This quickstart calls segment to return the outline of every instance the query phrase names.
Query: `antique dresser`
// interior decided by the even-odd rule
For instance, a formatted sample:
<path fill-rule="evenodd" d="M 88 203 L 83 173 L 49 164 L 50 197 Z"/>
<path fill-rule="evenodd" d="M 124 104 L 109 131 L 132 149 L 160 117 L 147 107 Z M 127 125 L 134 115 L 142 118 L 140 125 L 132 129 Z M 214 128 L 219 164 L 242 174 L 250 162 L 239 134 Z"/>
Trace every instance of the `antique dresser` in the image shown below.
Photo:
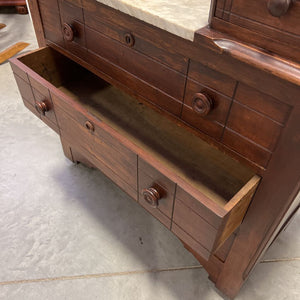
<path fill-rule="evenodd" d="M 219 290 L 229 297 L 235 296 L 264 252 L 299 206 L 296 196 L 299 190 L 300 158 L 300 1 L 284 0 L 217 0 L 171 1 L 165 17 L 159 14 L 164 10 L 151 10 L 151 4 L 158 1 L 102 0 L 28 0 L 29 5 L 40 49 L 12 59 L 11 64 L 25 106 L 60 135 L 65 155 L 73 162 L 80 162 L 100 170 L 179 238 L 183 244 L 200 261 Z"/>

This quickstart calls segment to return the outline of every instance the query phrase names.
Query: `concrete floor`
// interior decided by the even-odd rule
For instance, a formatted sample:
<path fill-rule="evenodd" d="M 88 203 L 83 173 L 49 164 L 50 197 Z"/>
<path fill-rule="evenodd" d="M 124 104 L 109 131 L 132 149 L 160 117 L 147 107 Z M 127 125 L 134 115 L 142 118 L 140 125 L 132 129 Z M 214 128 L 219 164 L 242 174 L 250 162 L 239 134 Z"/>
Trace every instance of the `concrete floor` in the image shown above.
<path fill-rule="evenodd" d="M 151 299 L 197 299 L 212 300 L 223 299 L 208 279 L 205 271 L 191 254 L 185 250 L 179 240 L 121 191 L 108 179 L 98 171 L 89 169 L 81 165 L 74 165 L 64 157 L 61 147 L 59 137 L 24 107 L 12 74 L 9 63 L 0 65 L 0 171 L 0 299 L 107 299 L 111 300 L 128 299 L 132 300 Z M 289 300 L 300 299 L 300 219 L 299 214 L 266 253 L 262 262 L 256 268 L 236 299 Z M 29 41 L 32 49 L 37 47 L 32 27 L 28 16 L 0 14 L 0 22 L 8 24 L 7 28 L 0 31 L 0 51 L 15 41 Z"/>

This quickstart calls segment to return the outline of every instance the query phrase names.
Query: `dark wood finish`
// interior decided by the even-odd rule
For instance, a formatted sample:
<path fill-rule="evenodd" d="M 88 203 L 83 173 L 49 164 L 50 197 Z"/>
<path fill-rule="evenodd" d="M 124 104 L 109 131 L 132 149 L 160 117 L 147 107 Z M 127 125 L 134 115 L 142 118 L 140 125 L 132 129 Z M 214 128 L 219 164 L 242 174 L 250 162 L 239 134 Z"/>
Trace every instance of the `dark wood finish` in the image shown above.
<path fill-rule="evenodd" d="M 42 47 L 46 46 L 46 44 L 43 27 L 40 13 L 39 9 L 39 5 L 37 0 L 28 0 L 28 6 L 31 14 L 32 20 L 34 27 L 35 32 L 38 43 L 39 46 Z"/>
<path fill-rule="evenodd" d="M 162 128 L 155 128 L 160 115 L 118 91 L 52 50 L 46 48 L 19 58 L 24 64 L 18 66 L 29 74 L 29 79 L 32 83 L 36 106 L 49 100 L 43 98 L 50 91 L 55 109 L 56 117 L 53 113 L 53 121 L 57 119 L 62 138 L 70 142 L 81 153 L 86 153 L 108 167 L 133 189 L 137 191 L 137 160 L 135 153 L 141 156 L 151 154 L 154 159 L 165 165 L 167 176 L 156 171 L 140 159 L 138 180 L 140 193 L 140 203 L 170 228 L 173 211 L 174 191 L 175 183 L 185 188 L 189 193 L 198 194 L 196 201 L 202 203 L 203 207 L 216 217 L 221 225 L 211 235 L 209 226 L 202 229 L 209 238 L 209 243 L 206 239 L 198 241 L 206 247 L 210 253 L 216 250 L 239 225 L 251 198 L 247 193 L 256 188 L 259 178 L 251 172 L 220 152 L 199 140 L 193 141 L 194 137 L 186 132 L 173 122 L 161 120 Z M 112 136 L 109 140 L 96 138 L 104 131 L 103 122 L 118 131 L 126 138 L 139 146 L 131 151 L 124 144 L 125 151 L 120 152 L 120 148 L 111 145 L 118 143 Z M 176 217 L 179 213 L 175 203 L 174 222 L 179 225 L 184 225 L 191 219 L 186 214 Z M 50 80 L 45 86 L 39 86 L 46 78 Z M 196 147 L 186 150 L 186 145 L 191 145 L 197 143 Z M 75 77 L 70 81 L 68 72 L 73 72 Z M 50 102 L 46 104 L 49 112 L 53 111 Z M 41 58 L 53 63 L 47 66 Z M 91 158 L 87 158 L 93 165 L 98 166 Z M 65 65 L 69 65 L 69 70 L 61 69 Z M 158 209 L 159 213 L 153 213 L 151 209 Z M 216 235 L 221 235 L 217 242 Z M 175 146 L 178 142 L 182 147 Z M 149 175 L 143 174 L 148 170 Z M 108 136 L 111 130 L 107 129 Z M 152 140 L 148 138 L 153 134 Z M 54 64 L 58 69 L 53 69 Z M 173 177 L 173 183 L 169 181 Z"/>
<path fill-rule="evenodd" d="M 223 131 L 228 115 L 231 103 L 231 99 L 211 89 L 204 86 L 199 83 L 189 79 L 187 82 L 183 108 L 181 118 L 188 123 L 196 128 L 217 139 L 221 138 Z M 203 94 L 207 99 L 207 113 L 205 114 L 198 113 L 194 108 L 194 103 L 195 97 L 199 94 Z"/>
<path fill-rule="evenodd" d="M 199 115 L 200 116 L 207 116 L 213 108 L 214 106 L 214 102 L 211 96 L 205 93 L 197 93 L 193 96 L 192 101 L 192 105 L 193 111 Z"/>
<path fill-rule="evenodd" d="M 42 94 L 42 88 L 35 83 L 40 83 L 52 92 L 55 112 L 59 118 L 68 117 L 65 126 L 71 132 L 60 131 L 66 155 L 73 161 L 80 161 L 88 165 L 97 167 L 135 199 L 141 199 L 139 182 L 146 188 L 153 187 L 159 175 L 168 180 L 171 186 L 160 183 L 159 188 L 170 193 L 176 185 L 173 195 L 175 209 L 162 211 L 163 201 L 155 208 L 151 208 L 147 202 L 144 207 L 177 235 L 207 270 L 219 289 L 231 297 L 235 296 L 264 251 L 299 190 L 299 137 L 299 122 L 300 62 L 298 1 L 294 2 L 286 14 L 278 18 L 270 15 L 266 1 L 260 10 L 258 1 L 232 0 L 219 0 L 213 2 L 210 28 L 202 28 L 195 33 L 194 42 L 185 40 L 92 0 L 78 0 L 58 1 L 48 10 L 44 1 L 30 0 L 36 29 L 42 41 L 44 32 L 49 45 L 105 80 L 138 99 L 134 100 L 114 88 L 98 83 L 97 91 L 85 71 L 69 63 L 61 56 L 42 51 L 35 53 L 35 60 L 29 55 L 14 61 L 13 67 L 26 107 L 41 118 L 27 98 L 32 98 L 28 89 L 29 83 Z M 207 116 L 202 117 L 198 131 L 195 121 L 183 121 L 180 117 L 191 117 L 192 111 L 191 98 L 204 89 L 214 94 L 214 106 Z M 101 39 L 109 45 L 115 45 L 126 54 L 125 66 L 118 51 L 119 62 L 105 52 L 93 53 L 86 43 L 87 31 L 89 35 L 89 41 Z M 125 162 L 102 161 L 97 151 L 100 144 L 87 140 L 90 135 L 96 140 L 104 138 L 105 149 L 121 152 Z M 78 24 L 79 34 L 68 44 L 63 38 L 61 26 L 64 22 Z M 157 82 L 156 73 L 166 70 L 175 76 L 172 80 Z M 192 225 L 190 219 L 212 226 L 200 233 Z M 125 182 L 126 171 L 131 169 L 136 168 L 136 182 Z M 157 71 L 152 73 L 140 64 L 145 61 L 153 62 Z M 262 179 L 248 211 L 248 205 L 259 179 L 253 174 L 258 173 Z M 80 142 L 72 131 L 73 125 L 90 146 Z M 37 78 L 25 65 L 30 64 L 32 69 L 43 78 Z M 87 121 L 94 125 L 94 131 L 88 130 L 85 125 Z M 49 61 L 44 69 L 38 66 L 40 61 Z M 93 92 L 100 96 L 96 100 L 88 97 Z M 235 162 L 222 151 L 240 161 Z M 178 78 L 184 83 L 178 88 Z M 213 238 L 209 233 L 211 227 L 214 231 Z M 82 74 L 82 81 L 78 81 L 78 74 Z M 147 101 L 157 105 L 148 107 Z M 175 217 L 180 226 L 171 220 Z M 68 141 L 69 133 L 74 137 Z M 41 19 L 45 21 L 43 30 Z M 174 114 L 175 118 L 164 112 Z M 117 174 L 121 170 L 122 178 Z"/>
<path fill-rule="evenodd" d="M 299 29 L 300 5 L 300 1 L 280 0 L 271 0 L 265 1 L 255 0 L 250 2 L 246 0 L 231 0 L 226 2 L 232 2 L 228 6 L 221 8 L 218 4 L 212 20 L 212 27 L 218 30 L 225 32 L 242 40 L 248 42 L 255 44 L 263 48 L 274 52 L 289 58 L 295 59 L 299 62 L 300 58 L 299 53 L 300 38 Z"/>
<path fill-rule="evenodd" d="M 173 207 L 175 192 L 175 183 L 162 174 L 156 169 L 150 165 L 140 158 L 139 157 L 138 168 L 138 174 L 139 196 L 139 203 L 148 211 L 162 223 L 170 229 L 171 225 L 171 221 L 173 212 Z M 150 195 L 148 192 L 149 188 L 153 188 L 155 190 L 150 190 Z M 147 198 L 148 194 L 152 198 L 148 199 L 144 197 L 146 196 Z M 150 205 L 154 202 L 155 205 Z"/>
<path fill-rule="evenodd" d="M 292 3 L 292 0 L 268 0 L 267 6 L 269 11 L 272 16 L 276 17 L 280 17 L 286 14 Z"/>

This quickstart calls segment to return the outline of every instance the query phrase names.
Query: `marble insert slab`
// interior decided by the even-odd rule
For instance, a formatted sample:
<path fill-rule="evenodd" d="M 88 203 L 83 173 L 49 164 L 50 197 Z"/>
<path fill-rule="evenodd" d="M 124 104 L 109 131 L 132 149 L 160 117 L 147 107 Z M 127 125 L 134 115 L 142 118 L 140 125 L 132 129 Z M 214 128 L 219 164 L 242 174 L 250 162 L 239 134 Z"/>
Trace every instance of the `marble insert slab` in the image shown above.
<path fill-rule="evenodd" d="M 185 39 L 193 41 L 195 31 L 206 26 L 208 22 L 211 0 L 152 0 L 148 1 L 142 0 L 97 0 L 97 1 L 143 21 L 181 37 Z"/>

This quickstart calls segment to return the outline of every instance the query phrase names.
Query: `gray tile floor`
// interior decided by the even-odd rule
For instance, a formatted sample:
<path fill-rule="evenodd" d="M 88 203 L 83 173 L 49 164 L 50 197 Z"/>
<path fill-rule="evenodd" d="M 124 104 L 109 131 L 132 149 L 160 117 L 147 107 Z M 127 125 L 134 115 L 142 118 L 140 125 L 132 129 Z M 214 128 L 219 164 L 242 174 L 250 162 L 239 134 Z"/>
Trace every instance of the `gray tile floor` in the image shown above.
<path fill-rule="evenodd" d="M 0 299 L 40 299 L 131 299 L 199 299 L 210 300 L 223 299 L 208 279 L 205 271 L 191 254 L 187 252 L 175 237 L 98 171 L 89 169 L 81 165 L 74 165 L 65 158 L 61 149 L 59 137 L 24 107 L 16 86 L 9 63 L 0 65 L 0 219 Z M 262 262 L 256 268 L 236 299 L 289 299 L 300 299 L 300 218 L 298 214 L 286 230 L 270 248 L 265 255 Z M 15 41 L 29 41 L 32 49 L 37 47 L 32 27 L 28 16 L 0 14 L 0 22 L 8 24 L 7 28 L 0 31 L 0 51 Z"/>

